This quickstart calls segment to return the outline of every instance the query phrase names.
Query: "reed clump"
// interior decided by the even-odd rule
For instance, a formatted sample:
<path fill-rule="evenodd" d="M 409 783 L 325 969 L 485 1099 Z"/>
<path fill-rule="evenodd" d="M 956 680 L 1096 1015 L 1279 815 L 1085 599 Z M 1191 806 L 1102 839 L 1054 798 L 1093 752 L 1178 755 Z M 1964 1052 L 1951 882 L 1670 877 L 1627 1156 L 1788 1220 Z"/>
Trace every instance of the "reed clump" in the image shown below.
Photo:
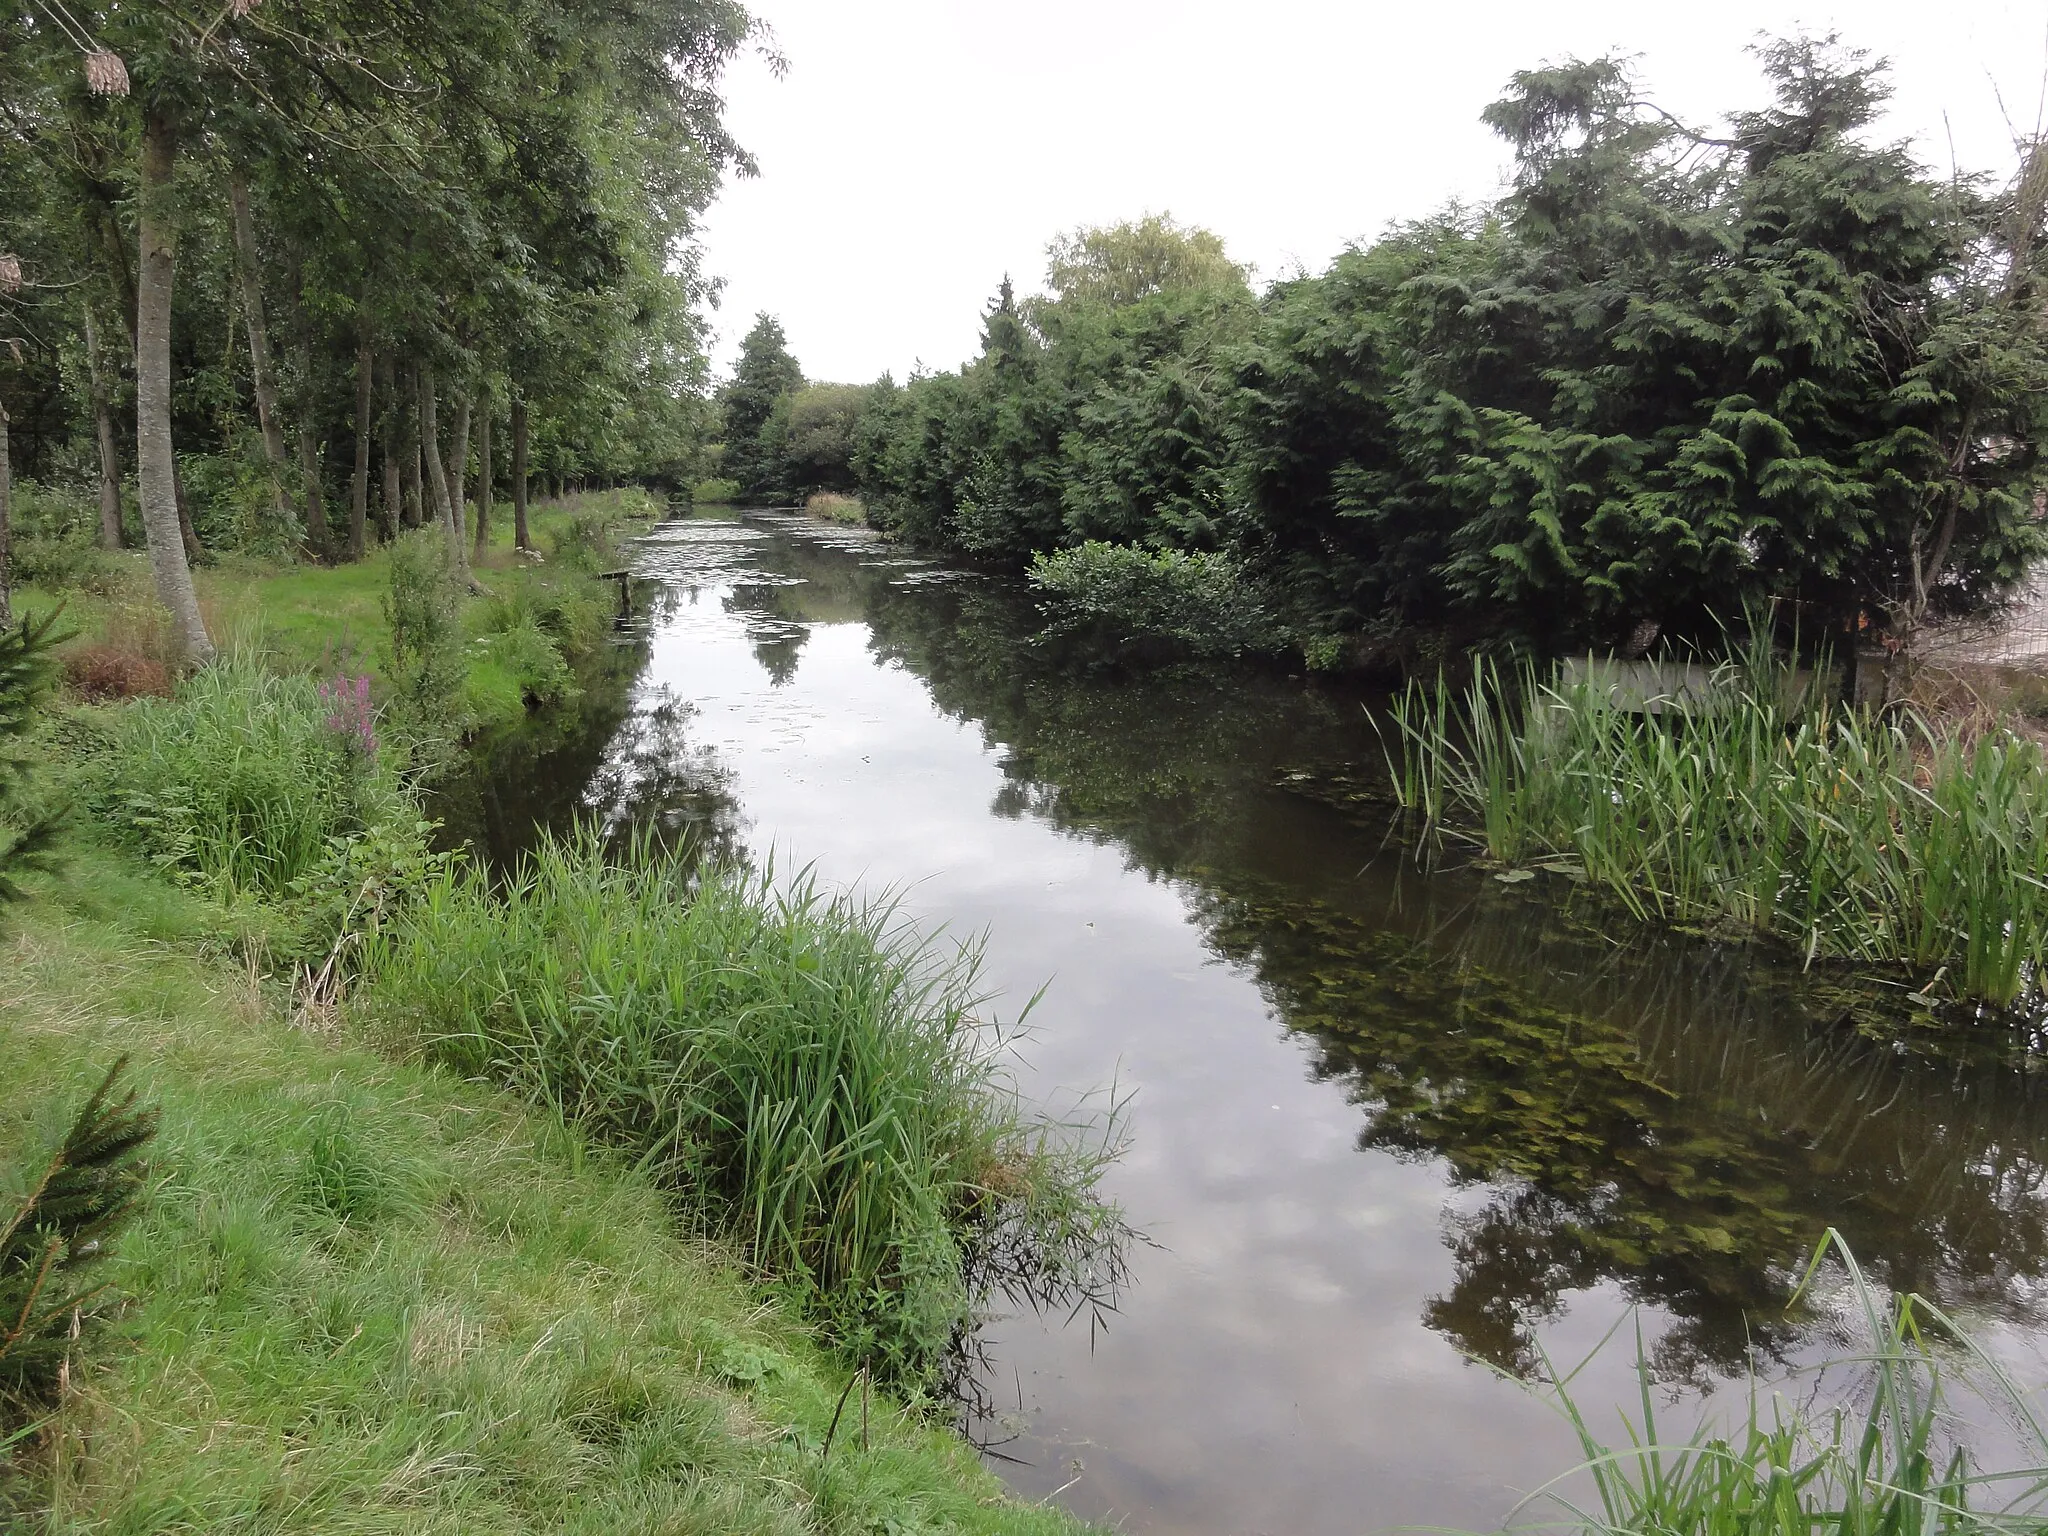
<path fill-rule="evenodd" d="M 442 1065 L 505 1085 L 602 1141 L 625 1149 L 773 1281 L 786 1285 L 841 1346 L 889 1380 L 916 1388 L 934 1381 L 968 1328 L 991 1253 L 1008 1257 L 995 1282 L 1087 1294 L 1113 1275 L 1120 1221 L 1095 1192 L 1108 1144 L 1028 1116 L 1003 1079 L 998 1040 L 979 1019 L 974 965 L 908 933 L 889 904 L 824 893 L 807 875 L 779 882 L 770 871 L 705 870 L 643 842 L 616 861 L 592 833 L 547 842 L 511 877 L 495 882 L 476 867 L 449 870 L 375 942 L 367 962 L 371 1014 Z"/>
<path fill-rule="evenodd" d="M 1571 1373 L 1554 1373 L 1556 1401 L 1578 1438 L 1584 1461 L 1515 1511 L 1510 1527 L 1571 1530 L 1583 1536 L 1710 1536 L 2035 1536 L 2048 1529 L 2048 1438 L 2033 1399 L 1955 1320 L 1919 1296 L 1895 1294 L 1868 1279 L 1840 1235 L 1830 1230 L 1807 1274 L 1808 1285 L 1832 1248 L 1846 1280 L 1845 1311 L 1862 1344 L 1807 1374 L 1831 1378 L 1834 1390 L 1815 1380 L 1782 1384 L 1767 1395 L 1752 1381 L 1743 1418 L 1729 1427 L 1705 1421 L 1685 1440 L 1660 1439 L 1651 1368 L 1638 1338 L 1639 1417 L 1624 1417 L 1625 1445 L 1607 1445 L 1571 1395 Z M 1957 1433 L 1964 1423 L 1990 1419 L 2004 1424 L 2016 1441 L 2014 1466 L 1992 1469 L 1979 1465 Z M 1951 1384 L 1968 1384 L 1976 1412 L 1959 1412 Z M 1554 1506 L 1557 1518 L 1524 1521 L 1543 1504 Z"/>
<path fill-rule="evenodd" d="M 1778 937 L 1806 958 L 1900 969 L 1919 991 L 2007 1009 L 2038 994 L 2048 945 L 2048 764 L 2038 744 L 2000 729 L 1967 737 L 1911 712 L 1880 716 L 1838 705 L 1758 641 L 1712 672 L 1708 687 L 1660 698 L 1626 698 L 1591 673 L 1507 673 L 1481 660 L 1462 689 L 1443 679 L 1412 687 L 1393 709 L 1395 794 L 1431 831 L 1471 840 L 1504 865 L 1552 869 L 1609 891 L 1636 918 Z"/>

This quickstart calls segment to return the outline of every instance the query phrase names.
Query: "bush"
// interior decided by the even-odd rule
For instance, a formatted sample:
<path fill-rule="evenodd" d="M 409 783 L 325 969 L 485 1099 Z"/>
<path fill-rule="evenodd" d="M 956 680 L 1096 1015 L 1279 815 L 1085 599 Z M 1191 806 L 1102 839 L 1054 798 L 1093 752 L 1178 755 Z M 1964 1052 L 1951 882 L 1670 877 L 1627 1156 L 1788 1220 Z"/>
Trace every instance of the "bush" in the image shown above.
<path fill-rule="evenodd" d="M 480 636 L 475 643 L 476 658 L 514 690 L 525 707 L 554 703 L 573 697 L 578 691 L 571 670 L 554 640 L 529 621 Z M 490 680 L 472 670 L 469 689 L 472 704 L 479 704 L 478 691 L 490 689 Z"/>
<path fill-rule="evenodd" d="M 992 1035 L 975 1019 L 974 972 L 904 934 L 889 907 L 821 894 L 807 878 L 778 884 L 771 874 L 697 873 L 687 859 L 638 846 L 613 865 L 594 831 L 570 845 L 547 840 L 518 875 L 498 885 L 480 869 L 450 870 L 370 950 L 371 1005 L 385 1023 L 459 1073 L 492 1077 L 628 1152 L 672 1187 L 691 1193 L 708 1221 L 738 1238 L 761 1269 L 784 1279 L 845 1347 L 896 1380 L 927 1383 L 970 1320 L 975 1257 L 1000 1235 L 1012 1278 L 1041 1287 L 1052 1277 L 1090 1283 L 1121 1228 L 1091 1193 L 1099 1158 L 1073 1150 L 1023 1115 L 998 1074 Z"/>
<path fill-rule="evenodd" d="M 461 596 L 445 536 L 439 529 L 423 528 L 403 535 L 390 549 L 388 589 L 382 604 L 390 639 L 382 661 L 390 699 L 402 728 L 421 741 L 443 739 L 459 721 L 458 705 L 465 673 L 459 624 Z"/>
<path fill-rule="evenodd" d="M 1029 574 L 1045 621 L 1040 638 L 1084 661 L 1153 664 L 1184 659 L 1214 659 L 1279 650 L 1282 634 L 1261 597 L 1246 581 L 1235 559 L 1220 553 L 1162 551 L 1091 541 L 1076 547 L 1034 557 Z"/>
<path fill-rule="evenodd" d="M 80 591 L 109 596 L 118 581 L 118 571 L 98 545 L 98 508 L 94 499 L 78 489 L 25 483 L 15 486 L 12 513 L 11 565 L 13 581 L 54 593 Z"/>
<path fill-rule="evenodd" d="M 715 477 L 702 480 L 691 487 L 691 497 L 693 504 L 700 505 L 730 504 L 739 498 L 742 488 L 736 480 Z"/>

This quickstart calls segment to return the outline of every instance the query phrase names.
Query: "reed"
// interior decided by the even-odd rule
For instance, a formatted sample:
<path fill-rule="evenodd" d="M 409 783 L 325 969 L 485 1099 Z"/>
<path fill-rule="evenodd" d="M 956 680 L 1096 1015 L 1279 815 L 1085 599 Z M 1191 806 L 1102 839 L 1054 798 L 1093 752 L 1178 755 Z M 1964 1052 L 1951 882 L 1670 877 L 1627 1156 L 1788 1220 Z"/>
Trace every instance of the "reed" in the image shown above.
<path fill-rule="evenodd" d="M 2048 765 L 2038 744 L 1999 730 L 1969 740 L 1912 714 L 1882 717 L 1840 707 L 1809 689 L 1760 642 L 1751 642 L 1699 695 L 1675 694 L 1642 708 L 1591 681 L 1479 663 L 1462 689 L 1442 680 L 1412 687 L 1392 710 L 1395 795 L 1436 834 L 1465 838 L 1505 865 L 1555 869 L 1609 891 L 1635 918 L 1778 936 L 1806 958 L 1899 967 L 1921 988 L 2004 1009 L 2038 992 L 2048 933 Z"/>
<path fill-rule="evenodd" d="M 980 1255 L 1021 1244 L 1028 1260 L 1014 1271 L 1030 1284 L 1065 1276 L 1087 1289 L 1113 1260 L 1116 1214 L 1094 1196 L 1103 1154 L 1022 1110 L 999 1070 L 999 1041 L 979 1020 L 973 956 L 948 957 L 904 928 L 891 904 L 824 893 L 807 874 L 779 883 L 771 872 L 705 871 L 640 841 L 621 862 L 608 862 L 599 838 L 590 832 L 570 841 L 547 840 L 516 874 L 495 884 L 478 869 L 450 871 L 373 947 L 369 1007 L 443 1065 L 502 1083 L 630 1155 L 693 1203 L 714 1230 L 737 1238 L 757 1269 L 788 1284 L 849 1351 L 899 1382 L 929 1382 L 970 1323 Z"/>
<path fill-rule="evenodd" d="M 1697 1533 L 1701 1536 L 1983 1536 L 2048 1531 L 2048 1438 L 2031 1398 L 1953 1319 L 1919 1296 L 1893 1294 L 1868 1280 L 1840 1235 L 1830 1230 L 1807 1274 L 1808 1284 L 1832 1248 L 1847 1278 L 1847 1309 L 1863 1340 L 1862 1347 L 1811 1372 L 1853 1375 L 1852 1389 L 1827 1408 L 1817 1382 L 1784 1383 L 1767 1395 L 1752 1381 L 1743 1418 L 1730 1428 L 1704 1422 L 1684 1441 L 1660 1440 L 1651 1371 L 1638 1338 L 1639 1416 L 1624 1419 L 1625 1445 L 1604 1444 L 1571 1394 L 1569 1373 L 1556 1380 L 1555 1397 L 1579 1441 L 1584 1461 L 1517 1509 L 1510 1523 L 1602 1536 Z M 1964 1377 L 1983 1409 L 2017 1434 L 2020 1465 L 1995 1471 L 1979 1467 L 1960 1438 L 1950 1382 Z M 1521 1517 L 1549 1505 L 1558 1518 L 1534 1523 Z"/>

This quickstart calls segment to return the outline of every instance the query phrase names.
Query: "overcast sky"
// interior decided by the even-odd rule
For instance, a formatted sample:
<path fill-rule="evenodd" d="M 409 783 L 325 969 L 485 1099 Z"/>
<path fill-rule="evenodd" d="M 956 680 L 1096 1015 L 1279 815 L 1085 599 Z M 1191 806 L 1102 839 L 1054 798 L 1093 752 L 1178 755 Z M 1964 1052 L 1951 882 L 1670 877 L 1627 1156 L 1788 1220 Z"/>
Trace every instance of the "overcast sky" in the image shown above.
<path fill-rule="evenodd" d="M 727 284 L 716 320 L 724 365 L 758 310 L 779 315 L 808 378 L 841 382 L 957 365 L 976 349 L 981 311 L 1007 271 L 1025 292 L 1041 283 L 1045 244 L 1058 231 L 1161 211 L 1217 231 L 1263 281 L 1298 267 L 1319 271 L 1345 244 L 1457 198 L 1487 198 L 1500 191 L 1508 159 L 1477 117 L 1514 70 L 1569 56 L 1632 54 L 1653 98 L 1702 126 L 1765 97 L 1748 45 L 1762 32 L 1829 31 L 1894 62 L 1893 136 L 1912 137 L 1929 162 L 2000 171 L 2012 163 L 2007 119 L 2030 131 L 2040 114 L 2048 52 L 2048 0 L 1863 0 L 1856 4 L 1715 0 L 1681 6 L 1647 0 L 1402 0 L 1402 4 L 1334 0 L 1033 0 L 758 0 L 789 68 L 780 79 L 755 55 L 728 77 L 729 123 L 760 163 L 759 178 L 731 183 L 705 221 L 708 267 Z"/>

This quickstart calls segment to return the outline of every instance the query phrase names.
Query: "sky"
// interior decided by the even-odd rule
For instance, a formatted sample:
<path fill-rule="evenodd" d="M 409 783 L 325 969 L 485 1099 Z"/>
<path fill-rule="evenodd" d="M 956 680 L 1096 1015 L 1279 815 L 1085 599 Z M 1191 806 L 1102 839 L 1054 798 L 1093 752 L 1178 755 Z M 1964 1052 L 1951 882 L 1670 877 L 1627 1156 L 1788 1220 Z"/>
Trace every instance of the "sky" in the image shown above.
<path fill-rule="evenodd" d="M 1574 56 L 1630 55 L 1651 99 L 1703 128 L 1767 98 L 1749 46 L 1765 33 L 1828 32 L 1892 61 L 1895 92 L 1885 136 L 1911 138 L 1930 165 L 2008 171 L 2013 131 L 2035 130 L 2048 77 L 2048 0 L 1866 0 L 1853 4 L 1727 0 L 1681 6 L 1650 0 L 1401 0 L 1260 0 L 1032 0 L 757 0 L 786 70 L 756 50 L 727 76 L 728 124 L 759 163 L 759 176 L 730 183 L 703 223 L 707 269 L 723 281 L 715 355 L 727 369 L 757 311 L 778 315 L 807 378 L 848 382 L 958 365 L 977 350 L 981 315 L 1007 273 L 1024 293 L 1041 286 L 1046 242 L 1062 231 L 1160 212 L 1214 230 L 1262 282 L 1301 269 L 1320 271 L 1344 246 L 1450 202 L 1498 196 L 1510 166 L 1505 148 L 1477 119 L 1515 70 Z"/>

